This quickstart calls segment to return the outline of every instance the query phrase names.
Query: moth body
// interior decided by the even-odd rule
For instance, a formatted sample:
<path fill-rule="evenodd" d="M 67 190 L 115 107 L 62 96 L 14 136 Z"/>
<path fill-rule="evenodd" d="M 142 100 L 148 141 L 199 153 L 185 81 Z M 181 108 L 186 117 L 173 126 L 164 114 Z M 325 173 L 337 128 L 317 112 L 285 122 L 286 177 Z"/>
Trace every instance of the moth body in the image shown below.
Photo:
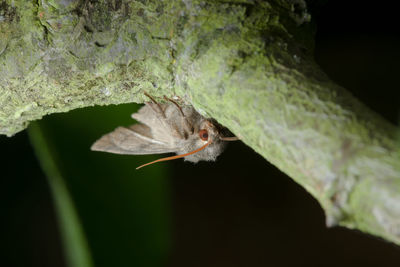
<path fill-rule="evenodd" d="M 149 154 L 175 153 L 182 156 L 185 160 L 193 162 L 203 161 L 215 161 L 217 156 L 221 154 L 225 146 L 225 141 L 221 140 L 220 130 L 217 124 L 203 117 L 190 106 L 186 106 L 180 107 L 175 101 L 162 104 L 154 102 L 147 103 L 136 113 L 132 114 L 132 118 L 140 122 L 129 127 L 118 127 L 113 131 L 103 136 L 92 145 L 91 150 L 122 154 L 140 155 Z M 178 158 L 179 156 L 167 158 L 170 159 Z M 157 161 L 163 161 L 163 159 Z"/>

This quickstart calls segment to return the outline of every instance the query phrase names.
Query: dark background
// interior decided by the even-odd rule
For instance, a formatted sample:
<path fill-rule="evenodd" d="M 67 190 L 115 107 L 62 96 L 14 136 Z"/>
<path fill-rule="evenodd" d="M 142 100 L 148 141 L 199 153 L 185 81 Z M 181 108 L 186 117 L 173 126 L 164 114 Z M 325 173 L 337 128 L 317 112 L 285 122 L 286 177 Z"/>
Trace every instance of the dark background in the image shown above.
<path fill-rule="evenodd" d="M 163 188 L 167 191 L 165 204 L 168 215 L 154 218 L 166 233 L 162 240 L 167 252 L 160 253 L 162 260 L 150 263 L 154 266 L 353 266 L 400 266 L 400 248 L 378 238 L 338 227 L 327 229 L 324 223 L 324 214 L 318 203 L 302 188 L 242 143 L 231 143 L 216 163 L 200 163 L 195 166 L 180 160 L 169 163 L 168 175 L 163 181 Z M 362 1 L 320 1 L 309 1 L 312 15 L 318 26 L 316 38 L 316 61 L 335 82 L 348 89 L 363 102 L 393 123 L 399 125 L 400 109 L 398 76 L 400 57 L 400 39 L 397 9 L 388 2 L 376 2 L 372 5 Z M 12 138 L 0 137 L 1 160 L 2 172 L 0 181 L 1 209 L 1 266 L 65 266 L 54 207 L 45 176 L 40 167 L 24 130 Z M 62 153 L 61 158 L 79 161 L 85 160 L 80 151 L 87 150 L 87 143 L 99 134 L 79 136 L 85 127 L 71 129 L 70 125 L 79 125 L 102 124 L 101 120 L 89 120 L 90 116 L 114 112 L 118 107 L 93 108 L 48 116 L 41 124 L 57 149 Z M 113 233 L 119 231 L 120 225 L 113 230 L 112 223 L 97 232 L 87 223 L 98 221 L 99 225 L 113 214 L 91 218 L 91 209 L 78 204 L 85 202 L 84 197 L 77 197 L 79 213 L 86 229 L 96 266 L 111 266 L 97 254 L 109 254 L 111 258 L 119 258 L 135 249 L 129 245 L 130 234 L 135 235 L 135 229 L 141 229 L 142 238 L 137 242 L 148 242 L 147 246 L 152 247 L 152 228 L 142 231 L 148 223 L 128 224 L 122 227 L 127 234 L 123 242 L 113 238 Z M 148 266 L 127 257 L 116 266 Z M 110 242 L 103 248 L 97 244 L 108 234 Z M 106 201 L 115 193 L 110 185 L 109 194 L 103 192 Z M 130 106 L 125 106 L 124 111 L 129 122 Z M 83 145 L 75 150 L 70 146 L 78 146 L 77 139 L 82 139 Z M 113 202 L 112 209 L 118 213 L 118 202 Z M 98 184 L 94 178 L 88 178 L 94 187 Z M 92 195 L 90 186 L 85 191 L 85 196 Z M 71 191 L 77 183 L 70 181 Z M 105 156 L 104 164 L 113 158 Z M 99 184 L 105 184 L 99 175 Z M 115 164 L 122 158 L 116 157 Z M 132 169 L 139 164 L 133 163 Z M 156 256 L 150 253 L 146 257 Z M 127 162 L 133 159 L 122 159 Z"/>

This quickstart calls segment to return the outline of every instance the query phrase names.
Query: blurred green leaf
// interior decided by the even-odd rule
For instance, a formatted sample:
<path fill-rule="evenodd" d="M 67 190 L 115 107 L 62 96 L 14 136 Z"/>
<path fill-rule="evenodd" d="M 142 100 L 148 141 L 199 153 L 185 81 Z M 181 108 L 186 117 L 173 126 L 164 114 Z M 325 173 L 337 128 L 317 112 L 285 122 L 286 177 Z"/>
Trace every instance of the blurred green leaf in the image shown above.
<path fill-rule="evenodd" d="M 69 267 L 70 266 L 83 267 L 93 266 L 91 255 L 79 220 L 72 200 L 61 175 L 52 157 L 38 123 L 32 123 L 29 129 L 29 134 L 31 142 L 39 159 L 42 168 L 46 174 L 51 189 L 59 220 L 62 237 L 64 244 L 64 248 Z"/>
<path fill-rule="evenodd" d="M 50 116 L 29 127 L 30 137 L 42 166 L 48 177 L 59 214 L 67 260 L 71 266 L 91 266 L 89 250 L 85 244 L 84 234 L 86 235 L 95 266 L 164 266 L 170 248 L 170 211 L 166 165 L 160 164 L 136 171 L 135 167 L 154 159 L 154 156 L 128 156 L 89 151 L 91 144 L 102 135 L 121 125 L 129 125 L 135 123 L 129 116 L 137 109 L 137 105 L 130 104 L 117 106 L 88 108 Z M 78 217 L 81 221 L 84 231 L 80 230 Z"/>

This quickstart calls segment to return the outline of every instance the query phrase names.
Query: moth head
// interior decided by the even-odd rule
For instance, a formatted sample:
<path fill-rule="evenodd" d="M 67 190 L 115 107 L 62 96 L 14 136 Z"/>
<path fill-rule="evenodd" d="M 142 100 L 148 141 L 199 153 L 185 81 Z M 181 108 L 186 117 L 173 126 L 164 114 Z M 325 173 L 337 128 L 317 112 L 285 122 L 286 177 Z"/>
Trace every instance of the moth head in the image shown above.
<path fill-rule="evenodd" d="M 199 137 L 203 142 L 207 142 L 210 137 L 213 141 L 211 142 L 228 141 L 235 141 L 239 140 L 239 138 L 235 136 L 231 137 L 224 135 L 231 135 L 230 131 L 220 125 L 216 122 L 208 120 L 205 120 L 200 124 Z"/>
<path fill-rule="evenodd" d="M 217 124 L 209 120 L 203 120 L 199 125 L 198 131 L 194 133 L 190 139 L 186 142 L 184 147 L 182 148 L 182 152 L 186 152 L 196 150 L 196 148 L 203 147 L 204 145 L 204 148 L 194 153 L 189 154 L 184 157 L 185 160 L 193 162 L 204 161 L 215 161 L 218 155 L 221 154 L 225 146 L 225 142 L 220 139 L 220 130 Z"/>

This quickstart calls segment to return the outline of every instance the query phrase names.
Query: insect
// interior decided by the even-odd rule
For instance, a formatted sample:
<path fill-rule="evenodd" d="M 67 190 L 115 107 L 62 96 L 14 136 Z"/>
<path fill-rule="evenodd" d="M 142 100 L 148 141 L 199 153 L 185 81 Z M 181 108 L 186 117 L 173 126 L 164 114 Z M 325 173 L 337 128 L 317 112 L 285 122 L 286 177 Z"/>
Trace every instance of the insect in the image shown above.
<path fill-rule="evenodd" d="M 171 160 L 181 158 L 194 163 L 202 160 L 209 161 L 215 161 L 217 156 L 221 154 L 227 141 L 239 140 L 237 137 L 224 137 L 222 133 L 224 129 L 219 125 L 211 120 L 203 117 L 191 106 L 181 106 L 174 100 L 164 97 L 169 102 L 163 103 L 158 103 L 149 95 L 145 93 L 146 96 L 150 98 L 151 102 L 146 103 L 137 113 L 132 114 L 132 118 L 136 119 L 140 123 L 127 127 L 118 127 L 113 131 L 103 136 L 92 145 L 91 149 L 95 151 L 100 151 L 121 154 L 142 155 L 149 154 L 176 153 L 176 156 L 162 158 L 142 165 L 136 168 L 137 169 L 158 162 Z"/>

